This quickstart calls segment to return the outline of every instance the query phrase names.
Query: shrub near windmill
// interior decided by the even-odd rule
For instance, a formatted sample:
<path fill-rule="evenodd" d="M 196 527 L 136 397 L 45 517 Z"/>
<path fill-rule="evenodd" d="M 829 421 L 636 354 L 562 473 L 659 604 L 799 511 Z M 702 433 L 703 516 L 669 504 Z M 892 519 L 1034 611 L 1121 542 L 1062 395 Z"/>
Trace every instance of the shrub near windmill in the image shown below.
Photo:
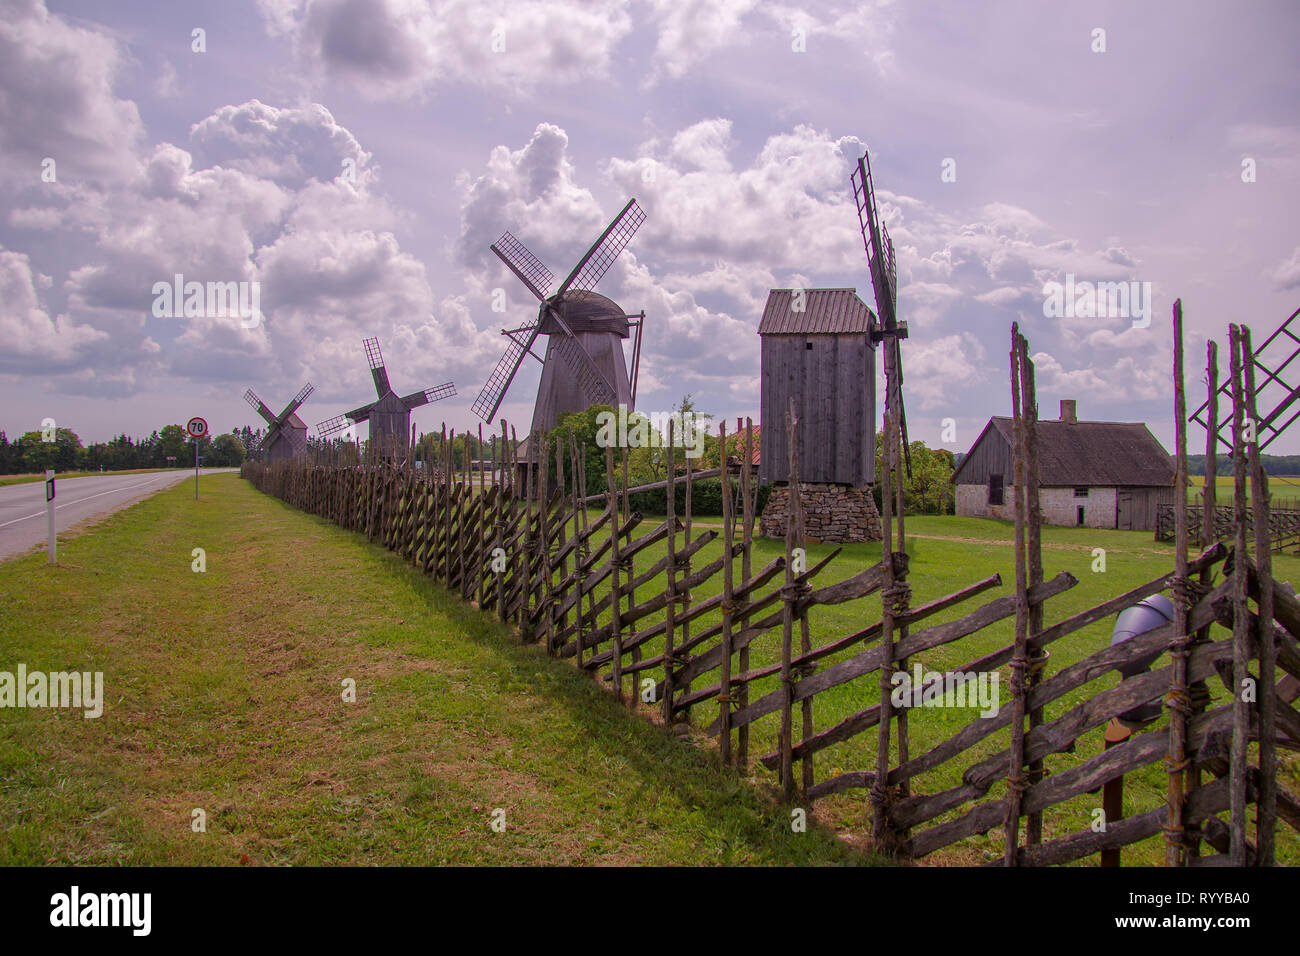
<path fill-rule="evenodd" d="M 536 321 L 512 330 L 501 330 L 510 343 L 473 404 L 472 410 L 490 424 L 525 356 L 531 355 L 543 365 L 531 426 L 531 434 L 551 432 L 562 413 L 581 412 L 596 404 L 634 408 L 644 313 L 629 316 L 616 303 L 593 290 L 644 221 L 645 215 L 632 198 L 574 267 L 554 294 L 549 294 L 554 275 L 508 231 L 490 247 L 540 302 Z M 622 341 L 636 328 L 630 372 L 624 355 Z M 545 358 L 538 357 L 532 347 L 540 334 L 549 337 Z M 519 456 L 523 463 L 535 456 L 535 451 L 525 447 Z"/>
<path fill-rule="evenodd" d="M 364 346 L 378 398 L 374 401 L 318 424 L 316 428 L 319 437 L 324 438 L 336 433 L 351 425 L 369 422 L 371 448 L 378 454 L 389 455 L 404 459 L 410 443 L 410 418 L 412 409 L 457 395 L 454 384 L 450 382 L 399 397 L 391 387 L 377 337 L 363 339 Z"/>

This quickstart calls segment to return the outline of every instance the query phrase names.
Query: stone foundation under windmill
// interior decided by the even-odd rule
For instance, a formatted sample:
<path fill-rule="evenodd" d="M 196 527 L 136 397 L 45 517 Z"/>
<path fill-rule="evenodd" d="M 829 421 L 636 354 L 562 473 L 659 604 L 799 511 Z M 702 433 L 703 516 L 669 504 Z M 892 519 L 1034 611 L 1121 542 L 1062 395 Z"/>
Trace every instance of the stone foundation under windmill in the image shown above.
<path fill-rule="evenodd" d="M 869 487 L 861 489 L 841 484 L 800 482 L 799 488 L 804 520 L 805 540 L 810 543 L 879 541 L 882 537 L 880 517 Z M 790 499 L 788 483 L 777 483 L 773 488 L 760 518 L 760 535 L 771 538 L 784 538 Z"/>

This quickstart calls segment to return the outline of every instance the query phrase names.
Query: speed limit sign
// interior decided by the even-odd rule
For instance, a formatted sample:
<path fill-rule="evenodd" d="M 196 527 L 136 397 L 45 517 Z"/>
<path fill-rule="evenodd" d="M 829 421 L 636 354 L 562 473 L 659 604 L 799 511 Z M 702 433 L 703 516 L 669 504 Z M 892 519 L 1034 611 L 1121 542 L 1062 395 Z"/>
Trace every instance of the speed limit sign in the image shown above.
<path fill-rule="evenodd" d="M 194 417 L 187 422 L 186 430 L 191 437 L 200 438 L 206 435 L 208 430 L 208 426 L 205 420 L 200 417 Z"/>

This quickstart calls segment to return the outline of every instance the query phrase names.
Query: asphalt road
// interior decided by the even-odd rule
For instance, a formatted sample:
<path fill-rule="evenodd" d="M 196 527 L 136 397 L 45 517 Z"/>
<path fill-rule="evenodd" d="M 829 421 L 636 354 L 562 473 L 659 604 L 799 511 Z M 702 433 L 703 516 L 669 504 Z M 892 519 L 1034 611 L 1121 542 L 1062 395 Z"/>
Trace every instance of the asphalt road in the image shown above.
<path fill-rule="evenodd" d="M 193 471 L 178 470 L 140 474 L 116 475 L 109 473 L 78 478 L 56 479 L 55 518 L 57 536 L 89 520 L 103 516 L 188 479 L 193 481 Z M 45 485 L 42 481 L 0 487 L 0 561 L 22 553 L 47 541 Z M 201 469 L 201 475 L 230 471 L 235 469 Z"/>

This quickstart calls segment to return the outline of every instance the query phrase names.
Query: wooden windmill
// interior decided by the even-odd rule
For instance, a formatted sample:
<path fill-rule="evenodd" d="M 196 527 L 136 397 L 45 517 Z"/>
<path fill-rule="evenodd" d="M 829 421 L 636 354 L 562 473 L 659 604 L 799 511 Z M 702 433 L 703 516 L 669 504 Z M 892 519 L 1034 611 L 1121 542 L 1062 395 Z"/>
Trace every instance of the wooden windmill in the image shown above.
<path fill-rule="evenodd" d="M 373 447 L 384 453 L 392 452 L 401 455 L 410 443 L 410 417 L 412 409 L 457 395 L 454 384 L 450 382 L 399 397 L 391 387 L 377 336 L 362 340 L 378 397 L 372 402 L 316 425 L 318 437 L 327 437 L 351 425 L 369 422 L 369 437 Z"/>
<path fill-rule="evenodd" d="M 307 426 L 295 413 L 315 388 L 308 382 L 277 417 L 250 387 L 244 394 L 244 399 L 268 422 L 268 430 L 259 445 L 267 462 L 291 458 L 307 450 L 306 432 Z"/>
<path fill-rule="evenodd" d="M 877 334 L 878 340 L 887 340 L 886 351 L 887 386 L 891 392 L 886 397 L 886 407 L 898 409 L 903 450 L 909 479 L 911 472 L 906 416 L 902 396 L 902 379 L 901 339 L 908 337 L 906 324 L 897 322 L 896 305 L 896 266 L 892 241 L 878 213 L 869 163 L 869 156 L 865 150 L 851 178 L 861 230 L 869 261 L 870 272 L 881 328 Z"/>
<path fill-rule="evenodd" d="M 536 321 L 512 330 L 501 330 L 510 343 L 472 406 L 472 411 L 490 423 L 526 355 L 531 353 L 543 366 L 531 427 L 533 432 L 547 432 L 554 428 L 559 414 L 583 411 L 594 404 L 634 407 L 644 313 L 629 316 L 616 303 L 593 290 L 644 221 L 645 215 L 632 198 L 581 258 L 555 292 L 550 293 L 554 275 L 508 231 L 490 247 L 540 302 Z M 630 375 L 621 342 L 629 337 L 631 328 L 636 329 Z M 539 335 L 549 336 L 545 359 L 536 355 L 532 346 Z"/>

